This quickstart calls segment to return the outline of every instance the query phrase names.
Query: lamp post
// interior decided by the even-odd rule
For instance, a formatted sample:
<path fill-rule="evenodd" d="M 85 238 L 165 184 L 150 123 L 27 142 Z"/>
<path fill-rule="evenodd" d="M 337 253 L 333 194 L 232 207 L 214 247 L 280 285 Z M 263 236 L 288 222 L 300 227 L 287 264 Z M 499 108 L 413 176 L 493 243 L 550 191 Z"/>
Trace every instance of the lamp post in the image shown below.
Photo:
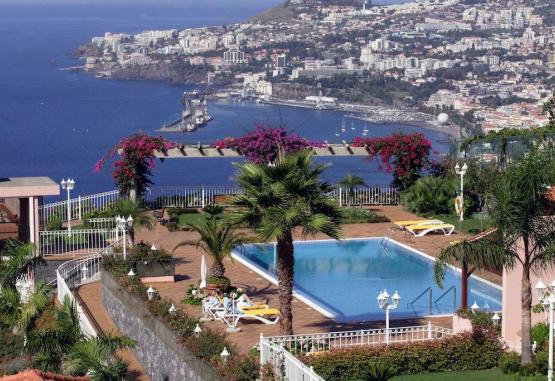
<path fill-rule="evenodd" d="M 147 296 L 149 301 L 153 300 L 154 294 L 155 296 L 156 290 L 150 286 L 149 287 L 147 290 Z"/>
<path fill-rule="evenodd" d="M 68 236 L 72 235 L 71 234 L 71 203 L 70 194 L 71 190 L 73 190 L 75 186 L 75 181 L 71 178 L 66 179 L 68 180 L 62 179 L 61 184 L 62 189 L 66 190 L 67 192 L 67 216 L 68 232 Z"/>
<path fill-rule="evenodd" d="M 549 343 L 548 366 L 548 381 L 553 381 L 553 329 L 554 319 L 553 314 L 555 303 L 555 280 L 553 280 L 549 287 L 546 287 L 540 278 L 535 287 L 539 300 L 543 303 L 544 307 L 548 309 L 549 329 Z"/>
<path fill-rule="evenodd" d="M 389 311 L 397 309 L 401 298 L 396 290 L 394 294 L 391 298 L 386 289 L 384 289 L 378 296 L 377 298 L 380 309 L 385 310 L 386 314 L 386 329 L 385 340 L 386 344 L 389 344 Z"/>
<path fill-rule="evenodd" d="M 126 234 L 128 229 L 132 226 L 133 222 L 133 218 L 130 216 L 128 216 L 127 221 L 124 217 L 117 216 L 116 219 L 116 227 L 122 231 L 123 239 L 123 253 L 124 261 L 126 258 L 127 248 L 127 241 Z"/>
<path fill-rule="evenodd" d="M 460 167 L 458 163 L 455 166 L 455 173 L 460 176 L 460 202 L 461 206 L 460 215 L 460 221 L 464 221 L 464 215 L 463 217 L 464 211 L 464 175 L 466 174 L 468 167 L 466 163 L 463 164 L 462 168 Z"/>

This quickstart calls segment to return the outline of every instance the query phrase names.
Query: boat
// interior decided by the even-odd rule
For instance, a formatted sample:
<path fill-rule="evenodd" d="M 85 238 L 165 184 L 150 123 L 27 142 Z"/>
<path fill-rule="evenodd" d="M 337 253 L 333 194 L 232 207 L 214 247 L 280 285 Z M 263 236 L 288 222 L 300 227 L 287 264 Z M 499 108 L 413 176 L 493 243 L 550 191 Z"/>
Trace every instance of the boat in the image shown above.
<path fill-rule="evenodd" d="M 365 126 L 363 130 L 362 135 L 365 136 L 368 134 L 369 130 L 367 127 L 366 123 Z"/>
<path fill-rule="evenodd" d="M 342 120 L 341 131 L 341 132 L 345 133 L 346 131 L 345 120 Z"/>

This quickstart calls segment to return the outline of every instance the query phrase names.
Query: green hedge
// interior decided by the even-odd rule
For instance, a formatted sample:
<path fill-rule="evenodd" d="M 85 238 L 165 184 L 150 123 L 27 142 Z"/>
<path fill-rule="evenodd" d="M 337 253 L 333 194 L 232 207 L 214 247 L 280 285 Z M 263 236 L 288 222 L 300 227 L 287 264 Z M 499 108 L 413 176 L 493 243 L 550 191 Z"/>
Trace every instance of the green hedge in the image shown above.
<path fill-rule="evenodd" d="M 376 361 L 389 365 L 396 375 L 421 373 L 422 372 L 453 371 L 487 369 L 496 367 L 503 350 L 496 333 L 476 327 L 473 332 L 465 332 L 452 337 L 438 340 L 405 344 L 378 345 L 341 350 L 336 350 L 304 356 L 301 360 L 314 368 L 317 374 L 327 380 L 341 380 L 364 379 L 366 375 L 369 364 Z"/>

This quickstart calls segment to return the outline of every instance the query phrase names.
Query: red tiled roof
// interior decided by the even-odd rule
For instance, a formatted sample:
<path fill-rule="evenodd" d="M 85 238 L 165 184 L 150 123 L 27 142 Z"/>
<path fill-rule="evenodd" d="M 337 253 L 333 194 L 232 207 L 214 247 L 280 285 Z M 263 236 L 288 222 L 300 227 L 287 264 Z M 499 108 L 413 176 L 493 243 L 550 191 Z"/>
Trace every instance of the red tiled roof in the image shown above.
<path fill-rule="evenodd" d="M 2 377 L 0 377 L 0 381 L 89 381 L 91 380 L 88 376 L 82 377 L 65 376 L 48 372 L 44 372 L 37 370 L 25 370 L 14 375 Z"/>

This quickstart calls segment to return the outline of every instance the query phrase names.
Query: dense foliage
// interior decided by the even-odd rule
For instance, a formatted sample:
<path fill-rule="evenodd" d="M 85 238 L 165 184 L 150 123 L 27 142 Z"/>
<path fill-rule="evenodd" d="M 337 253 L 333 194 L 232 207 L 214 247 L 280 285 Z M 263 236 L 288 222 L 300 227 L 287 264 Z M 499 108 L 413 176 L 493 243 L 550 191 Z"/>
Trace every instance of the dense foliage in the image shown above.
<path fill-rule="evenodd" d="M 496 333 L 476 327 L 472 332 L 465 332 L 452 337 L 431 341 L 406 344 L 397 344 L 369 346 L 333 351 L 304 356 L 301 360 L 314 368 L 315 372 L 326 380 L 333 380 L 365 379 L 368 363 L 375 360 L 388 365 L 396 375 L 426 372 L 470 370 L 477 369 L 488 369 L 496 366 L 503 350 Z"/>
<path fill-rule="evenodd" d="M 411 134 L 397 133 L 385 137 L 367 138 L 355 138 L 353 142 L 353 146 L 358 147 L 366 147 L 369 153 L 370 159 L 380 158 L 381 163 L 388 172 L 392 172 L 393 176 L 392 186 L 396 187 L 402 190 L 406 189 L 412 185 L 421 176 L 423 169 L 429 168 L 431 161 L 432 146 L 430 141 L 421 133 L 416 132 Z"/>
<path fill-rule="evenodd" d="M 280 153 L 291 153 L 298 152 L 313 146 L 319 146 L 320 144 L 309 141 L 293 133 L 289 133 L 283 128 L 266 128 L 258 124 L 255 129 L 238 138 L 229 138 L 213 143 L 218 148 L 232 148 L 237 150 L 240 154 L 244 155 L 247 160 L 256 164 L 266 164 L 275 162 Z"/>
<path fill-rule="evenodd" d="M 100 171 L 105 164 L 110 160 L 114 160 L 114 169 L 112 173 L 114 179 L 120 191 L 126 193 L 135 190 L 139 196 L 143 193 L 148 185 L 152 184 L 151 178 L 151 170 L 155 165 L 155 159 L 154 155 L 155 151 L 165 151 L 175 144 L 161 137 L 154 137 L 141 133 L 126 137 L 113 147 L 96 163 L 94 168 L 95 172 Z M 119 159 L 114 159 L 115 155 L 120 155 Z"/>
<path fill-rule="evenodd" d="M 155 294 L 152 300 L 148 300 L 147 287 L 136 277 L 127 276 L 131 264 L 119 257 L 106 257 L 103 261 L 104 270 L 111 272 L 122 287 L 143 301 L 151 313 L 161 319 L 175 334 L 180 342 L 197 357 L 214 367 L 224 380 L 242 381 L 255 380 L 258 376 L 258 363 L 250 356 L 244 356 L 239 354 L 231 343 L 227 342 L 224 334 L 202 325 L 198 318 L 190 315 L 183 310 L 179 308 L 174 312 L 170 312 L 172 301 Z M 227 364 L 233 364 L 233 366 L 228 366 L 222 362 L 220 355 L 225 346 L 231 354 Z M 193 333 L 197 323 L 202 327 L 202 332 L 197 336 Z"/>
<path fill-rule="evenodd" d="M 449 214 L 454 211 L 454 199 L 456 195 L 456 191 L 454 181 L 450 179 L 446 179 L 442 177 L 425 177 L 417 180 L 407 191 L 402 194 L 402 204 L 409 210 L 420 215 Z"/>

